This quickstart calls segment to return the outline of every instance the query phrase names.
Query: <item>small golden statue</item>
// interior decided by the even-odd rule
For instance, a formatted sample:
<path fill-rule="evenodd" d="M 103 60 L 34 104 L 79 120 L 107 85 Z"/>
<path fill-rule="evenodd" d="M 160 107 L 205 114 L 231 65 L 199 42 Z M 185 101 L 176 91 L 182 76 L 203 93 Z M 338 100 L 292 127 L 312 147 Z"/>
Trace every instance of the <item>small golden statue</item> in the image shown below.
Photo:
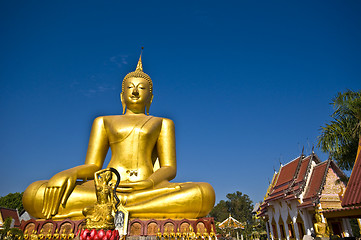
<path fill-rule="evenodd" d="M 65 231 L 65 227 L 60 235 L 60 239 L 63 240 L 67 240 L 68 236 Z"/>
<path fill-rule="evenodd" d="M 163 236 L 160 230 L 160 228 L 158 228 L 158 231 L 156 235 L 156 239 L 158 240 L 162 240 L 162 236 Z"/>
<path fill-rule="evenodd" d="M 68 235 L 68 239 L 73 239 L 75 235 L 74 234 L 72 229 L 71 229 L 69 234 Z"/>
<path fill-rule="evenodd" d="M 211 231 L 209 235 L 210 240 L 216 240 L 216 238 L 217 240 L 216 235 L 212 226 L 211 227 Z"/>
<path fill-rule="evenodd" d="M 46 235 L 46 239 L 50 240 L 51 239 L 52 239 L 51 229 L 49 229 L 48 233 Z"/>
<path fill-rule="evenodd" d="M 168 232 L 164 232 L 163 235 L 163 239 L 165 240 L 169 240 L 169 233 Z"/>
<path fill-rule="evenodd" d="M 207 228 L 204 228 L 203 237 L 204 240 L 208 240 L 209 239 L 209 235 L 207 231 Z"/>
<path fill-rule="evenodd" d="M 53 239 L 58 239 L 59 237 L 58 229 L 56 229 L 54 234 L 53 235 Z"/>
<path fill-rule="evenodd" d="M 182 236 L 182 233 L 180 231 L 179 226 L 176 233 L 176 236 L 177 240 L 181 240 Z"/>
<path fill-rule="evenodd" d="M 196 239 L 198 240 L 202 240 L 202 235 L 200 231 L 200 229 L 201 228 L 197 227 Z"/>
<path fill-rule="evenodd" d="M 31 235 L 30 238 L 32 240 L 38 240 L 38 236 L 35 230 L 33 230 Z"/>
<path fill-rule="evenodd" d="M 322 218 L 319 212 L 316 211 L 315 215 L 316 223 L 314 224 L 314 228 L 316 236 L 316 238 L 325 238 L 329 237 L 329 228 L 327 224 L 323 222 L 322 223 Z"/>
<path fill-rule="evenodd" d="M 43 233 L 43 229 L 41 229 L 39 234 L 38 235 L 38 239 L 42 240 L 45 236 Z"/>
<path fill-rule="evenodd" d="M 189 229 L 189 239 L 190 239 L 194 240 L 196 236 L 195 232 L 194 231 L 192 226 L 190 224 Z"/>
<path fill-rule="evenodd" d="M 26 240 L 30 239 L 29 238 L 28 230 L 26 229 L 24 233 L 23 238 Z"/>
<path fill-rule="evenodd" d="M 30 239 L 29 238 L 28 230 L 26 229 L 24 232 L 23 238 L 26 240 Z"/>
<path fill-rule="evenodd" d="M 96 172 L 94 175 L 94 179 L 97 201 L 97 203 L 92 207 L 88 207 L 83 209 L 83 213 L 86 218 L 86 229 L 96 229 L 98 230 L 103 229 L 115 229 L 114 219 L 114 215 L 117 210 L 117 205 L 119 204 L 119 200 L 114 192 L 120 180 L 119 177 L 119 173 L 115 169 L 111 168 L 107 168 Z M 117 182 L 115 185 L 111 182 L 113 173 L 114 173 L 118 176 Z"/>
<path fill-rule="evenodd" d="M 175 240 L 176 236 L 175 232 L 174 231 L 174 226 L 171 230 L 171 233 L 169 235 L 170 240 Z"/>

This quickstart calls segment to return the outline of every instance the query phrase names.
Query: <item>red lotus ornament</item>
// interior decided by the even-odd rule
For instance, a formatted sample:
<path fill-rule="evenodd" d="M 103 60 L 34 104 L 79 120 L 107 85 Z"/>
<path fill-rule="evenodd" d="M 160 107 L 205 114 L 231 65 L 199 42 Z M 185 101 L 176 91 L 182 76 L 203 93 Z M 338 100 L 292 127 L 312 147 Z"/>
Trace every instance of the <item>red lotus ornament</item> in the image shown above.
<path fill-rule="evenodd" d="M 80 232 L 80 240 L 119 240 L 120 237 L 119 234 L 118 230 L 107 230 L 106 232 L 102 229 L 98 231 L 97 231 L 94 229 L 90 230 L 88 229 L 84 229 L 78 232 L 77 236 Z"/>
<path fill-rule="evenodd" d="M 106 233 L 106 237 L 109 239 L 110 239 L 112 235 L 112 231 L 110 230 L 109 229 Z"/>
<path fill-rule="evenodd" d="M 95 235 L 97 235 L 97 232 L 94 228 L 92 231 L 91 229 L 90 236 L 92 240 L 93 240 Z"/>
<path fill-rule="evenodd" d="M 102 240 L 105 236 L 105 231 L 102 229 L 98 231 L 98 234 L 99 240 Z"/>
<path fill-rule="evenodd" d="M 88 235 L 90 235 L 90 231 L 87 229 L 83 230 L 81 233 L 81 237 L 80 235 L 81 240 L 86 240 Z"/>

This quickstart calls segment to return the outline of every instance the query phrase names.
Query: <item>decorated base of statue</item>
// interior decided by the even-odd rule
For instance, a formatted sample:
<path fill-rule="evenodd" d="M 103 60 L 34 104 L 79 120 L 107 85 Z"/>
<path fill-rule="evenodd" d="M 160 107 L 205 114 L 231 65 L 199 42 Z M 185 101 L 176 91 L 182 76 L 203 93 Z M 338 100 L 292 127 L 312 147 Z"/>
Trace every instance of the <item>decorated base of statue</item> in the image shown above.
<path fill-rule="evenodd" d="M 202 237 L 202 239 L 215 239 L 215 223 L 213 218 L 185 219 L 136 219 L 130 219 L 125 229 L 127 230 L 125 234 L 123 234 L 116 229 L 88 229 L 86 226 L 86 219 L 75 221 L 68 219 L 60 221 L 46 220 L 33 220 L 23 221 L 21 224 L 21 228 L 30 240 L 32 235 L 36 235 L 38 239 L 72 239 L 76 237 L 82 240 L 118 240 L 121 238 L 130 240 L 163 238 L 164 239 L 189 239 Z"/>
<path fill-rule="evenodd" d="M 181 234 L 188 233 L 192 231 L 199 234 L 215 232 L 215 224 L 213 218 L 186 219 L 140 219 L 137 218 L 129 220 L 127 237 L 136 236 L 155 236 L 160 233 L 163 234 L 179 233 Z"/>
<path fill-rule="evenodd" d="M 85 225 L 84 220 L 80 220 L 76 221 L 68 219 L 63 220 L 59 221 L 49 220 L 36 220 L 32 219 L 27 221 L 22 221 L 20 228 L 24 233 L 24 239 L 72 239 L 76 237 L 77 233 L 83 229 Z"/>

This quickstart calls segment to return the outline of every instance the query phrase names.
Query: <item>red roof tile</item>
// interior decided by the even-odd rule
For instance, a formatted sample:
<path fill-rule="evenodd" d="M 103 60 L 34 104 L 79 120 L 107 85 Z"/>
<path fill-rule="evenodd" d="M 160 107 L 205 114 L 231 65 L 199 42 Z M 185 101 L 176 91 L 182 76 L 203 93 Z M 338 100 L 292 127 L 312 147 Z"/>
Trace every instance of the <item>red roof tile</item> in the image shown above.
<path fill-rule="evenodd" d="M 306 178 L 307 170 L 310 166 L 311 158 L 312 160 L 315 155 L 317 164 L 319 161 L 314 153 L 306 158 L 302 158 L 303 156 L 297 158 L 292 161 L 284 166 L 281 167 L 276 182 L 269 192 L 268 197 L 264 201 L 270 201 L 281 198 L 286 198 L 288 199 L 295 198 L 298 191 L 302 190 L 303 186 L 306 182 Z"/>
<path fill-rule="evenodd" d="M 342 205 L 344 207 L 346 206 L 361 205 L 361 139 L 360 137 L 358 147 L 357 154 L 353 169 L 343 198 Z"/>
<path fill-rule="evenodd" d="M 300 182 L 300 181 L 304 180 L 305 175 L 311 159 L 311 156 L 308 156 L 308 157 L 302 160 L 299 172 L 297 177 L 296 182 Z"/>
<path fill-rule="evenodd" d="M 266 199 L 267 202 L 277 199 L 282 198 L 284 196 L 283 192 L 281 192 L 277 194 L 271 196 Z"/>
<path fill-rule="evenodd" d="M 311 178 L 304 199 L 306 199 L 314 197 L 318 194 L 324 182 L 323 180 L 326 174 L 327 168 L 328 170 L 329 161 L 325 161 L 315 166 L 312 172 Z"/>
<path fill-rule="evenodd" d="M 298 158 L 292 161 L 281 168 L 280 175 L 276 184 L 276 186 L 279 186 L 288 182 L 294 179 L 294 176 L 297 169 L 297 167 L 301 158 L 299 156 Z"/>
<path fill-rule="evenodd" d="M 300 208 L 304 208 L 307 207 L 314 206 L 314 203 L 312 198 L 307 198 L 309 199 L 304 199 L 303 203 L 297 206 Z"/>

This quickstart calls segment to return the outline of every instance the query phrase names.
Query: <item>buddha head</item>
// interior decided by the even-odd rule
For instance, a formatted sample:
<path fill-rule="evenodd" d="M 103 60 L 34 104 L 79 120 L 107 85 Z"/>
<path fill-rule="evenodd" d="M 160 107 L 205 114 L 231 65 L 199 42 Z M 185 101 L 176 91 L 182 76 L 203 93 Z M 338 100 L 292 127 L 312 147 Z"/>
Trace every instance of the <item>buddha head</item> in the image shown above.
<path fill-rule="evenodd" d="M 110 182 L 109 181 L 113 180 L 112 179 L 112 173 L 111 171 L 107 171 L 103 173 L 102 172 L 101 176 L 103 179 L 103 180 L 106 184 Z"/>
<path fill-rule="evenodd" d="M 151 78 L 145 73 L 143 71 L 141 56 L 140 57 L 135 71 L 128 73 L 124 78 L 122 84 L 122 93 L 120 94 L 121 100 L 123 107 L 123 115 L 125 112 L 126 108 L 130 110 L 135 113 L 144 113 L 146 109 L 146 111 L 149 116 L 149 109 L 152 102 L 153 96 L 153 84 Z"/>
<path fill-rule="evenodd" d="M 315 215 L 315 219 L 317 223 L 322 223 L 322 218 L 320 214 L 321 213 L 316 212 Z"/>

